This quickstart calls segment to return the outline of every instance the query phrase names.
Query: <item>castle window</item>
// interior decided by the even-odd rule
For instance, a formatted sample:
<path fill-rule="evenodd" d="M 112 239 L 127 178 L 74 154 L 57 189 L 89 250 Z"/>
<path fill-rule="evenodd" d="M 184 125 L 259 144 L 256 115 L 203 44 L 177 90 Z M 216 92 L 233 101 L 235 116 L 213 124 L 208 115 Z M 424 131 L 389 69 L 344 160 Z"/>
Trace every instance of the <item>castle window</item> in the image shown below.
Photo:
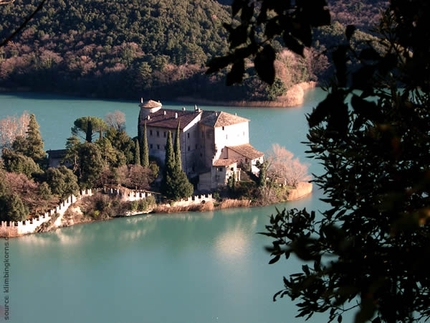
<path fill-rule="evenodd" d="M 187 137 L 190 138 L 190 133 L 187 133 Z"/>
<path fill-rule="evenodd" d="M 167 134 L 165 130 L 164 133 L 164 138 L 166 138 Z"/>
<path fill-rule="evenodd" d="M 157 145 L 157 149 L 160 149 L 160 145 L 158 143 Z"/>
<path fill-rule="evenodd" d="M 153 144 L 150 144 L 150 149 L 153 149 Z"/>
<path fill-rule="evenodd" d="M 225 128 L 226 127 L 222 126 L 222 130 L 225 130 Z"/>
<path fill-rule="evenodd" d="M 188 146 L 188 151 L 190 151 L 190 146 Z"/>
<path fill-rule="evenodd" d="M 150 136 L 154 135 L 153 134 L 152 130 L 150 130 Z"/>
<path fill-rule="evenodd" d="M 159 136 L 159 131 L 156 132 L 157 136 L 158 138 Z"/>
<path fill-rule="evenodd" d="M 223 168 L 219 167 L 221 168 L 218 168 L 218 171 L 221 172 L 223 171 Z"/>

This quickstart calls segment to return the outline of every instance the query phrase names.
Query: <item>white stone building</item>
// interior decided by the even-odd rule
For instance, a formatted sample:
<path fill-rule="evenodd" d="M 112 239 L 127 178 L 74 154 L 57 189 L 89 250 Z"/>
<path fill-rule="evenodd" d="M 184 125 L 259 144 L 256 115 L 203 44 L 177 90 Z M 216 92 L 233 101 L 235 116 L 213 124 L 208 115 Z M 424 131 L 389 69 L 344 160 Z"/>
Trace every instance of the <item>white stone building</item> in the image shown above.
<path fill-rule="evenodd" d="M 143 133 L 144 126 L 146 122 L 149 151 L 150 156 L 155 157 L 163 164 L 165 157 L 165 148 L 168 131 L 172 133 L 173 139 L 179 122 L 182 165 L 183 169 L 190 178 L 199 177 L 197 190 L 209 191 L 225 185 L 230 177 L 235 176 L 236 180 L 240 180 L 240 168 L 245 167 L 257 173 L 256 162 L 263 162 L 263 154 L 252 147 L 249 143 L 249 120 L 226 112 L 204 111 L 196 107 L 191 110 L 182 109 L 182 110 L 163 109 L 161 102 L 151 101 L 142 101 L 140 105 L 139 122 L 139 134 Z"/>

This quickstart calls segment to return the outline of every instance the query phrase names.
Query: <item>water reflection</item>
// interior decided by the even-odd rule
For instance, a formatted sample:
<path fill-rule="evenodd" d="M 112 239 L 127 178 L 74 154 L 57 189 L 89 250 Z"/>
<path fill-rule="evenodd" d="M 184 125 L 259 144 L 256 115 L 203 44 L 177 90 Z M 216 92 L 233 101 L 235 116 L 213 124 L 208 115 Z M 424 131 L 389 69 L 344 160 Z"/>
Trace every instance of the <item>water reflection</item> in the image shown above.
<path fill-rule="evenodd" d="M 217 322 L 235 323 L 240 322 L 255 323 L 266 322 L 277 323 L 293 321 L 296 311 L 294 305 L 287 301 L 272 303 L 272 297 L 282 286 L 282 277 L 301 265 L 292 261 L 268 266 L 269 256 L 263 249 L 271 240 L 258 234 L 268 222 L 269 215 L 286 206 L 313 210 L 324 209 L 324 205 L 318 200 L 322 194 L 316 189 L 311 196 L 295 202 L 260 208 L 230 209 L 212 212 L 144 216 L 116 219 L 111 221 L 80 225 L 47 233 L 28 236 L 10 241 L 10 259 L 13 270 L 10 281 L 13 304 L 11 322 L 58 322 L 69 323 L 80 322 L 131 323 L 154 322 L 167 323 L 186 322 L 190 323 Z M 304 140 L 307 127 L 304 115 L 314 107 L 313 103 L 300 109 L 264 109 L 226 108 L 250 119 L 251 142 L 261 151 L 269 149 L 272 142 L 277 142 L 301 157 L 306 147 L 299 143 Z M 73 120 L 88 113 L 88 101 L 38 96 L 35 100 L 29 95 L 16 98 L 8 105 L 6 96 L 0 95 L 1 113 L 21 114 L 20 109 L 36 114 L 48 150 L 63 147 Z M 135 103 L 97 101 L 91 101 L 91 115 L 104 117 L 105 113 L 120 109 L 127 114 L 127 131 L 133 136 L 138 108 Z M 319 171 L 314 162 L 310 170 L 315 173 Z M 201 107 L 205 109 L 219 110 L 219 107 Z M 267 132 L 268 124 L 273 131 Z"/>

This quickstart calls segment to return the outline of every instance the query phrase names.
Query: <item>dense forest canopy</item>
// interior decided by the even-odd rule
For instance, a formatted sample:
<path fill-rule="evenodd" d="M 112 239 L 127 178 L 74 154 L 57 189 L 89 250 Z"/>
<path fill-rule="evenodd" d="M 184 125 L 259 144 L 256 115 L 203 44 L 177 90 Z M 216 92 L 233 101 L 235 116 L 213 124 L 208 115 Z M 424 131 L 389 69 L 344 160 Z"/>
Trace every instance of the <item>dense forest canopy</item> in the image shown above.
<path fill-rule="evenodd" d="M 283 85 L 271 91 L 251 73 L 241 86 L 226 89 L 223 75 L 204 76 L 205 65 L 210 58 L 225 54 L 228 49 L 226 32 L 222 25 L 230 19 L 230 7 L 219 2 L 207 0 L 192 1 L 152 0 L 143 2 L 135 0 L 108 1 L 104 0 L 85 0 L 77 2 L 62 0 L 53 0 L 47 2 L 21 33 L 0 50 L 0 87 L 16 89 L 24 87 L 33 90 L 67 93 L 78 95 L 135 99 L 140 96 L 170 99 L 186 96 L 198 96 L 208 99 L 240 100 L 267 100 L 283 94 L 279 89 L 287 89 L 294 83 L 324 78 L 325 64 L 313 71 L 309 68 L 311 59 L 282 61 L 283 66 L 290 71 L 289 76 L 282 79 Z M 385 1 L 351 1 L 347 4 L 334 0 L 330 3 L 333 19 L 342 24 L 356 24 L 366 29 L 376 21 L 380 9 L 385 6 Z M 0 6 L 1 23 L 0 28 L 0 42 L 10 35 L 38 5 L 41 1 L 31 0 L 17 0 L 11 4 Z M 331 36 L 336 37 L 336 29 L 321 33 L 319 46 L 330 42 Z"/>

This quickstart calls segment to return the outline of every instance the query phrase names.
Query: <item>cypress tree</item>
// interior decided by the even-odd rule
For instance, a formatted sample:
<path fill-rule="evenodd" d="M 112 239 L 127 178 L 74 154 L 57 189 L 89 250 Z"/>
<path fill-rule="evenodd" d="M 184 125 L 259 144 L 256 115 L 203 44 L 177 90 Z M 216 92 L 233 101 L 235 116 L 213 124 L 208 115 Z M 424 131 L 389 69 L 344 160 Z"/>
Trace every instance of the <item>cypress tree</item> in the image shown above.
<path fill-rule="evenodd" d="M 91 143 L 92 141 L 93 125 L 91 120 L 89 119 L 87 124 L 86 135 L 86 140 L 85 138 L 86 142 L 87 142 Z"/>
<path fill-rule="evenodd" d="M 165 173 L 170 174 L 174 172 L 176 164 L 175 152 L 174 151 L 172 140 L 172 135 L 170 131 L 168 133 L 166 145 L 165 165 Z"/>
<path fill-rule="evenodd" d="M 135 165 L 141 165 L 141 161 L 140 146 L 139 139 L 136 139 L 135 144 Z"/>
<path fill-rule="evenodd" d="M 166 146 L 166 152 L 164 174 L 161 187 L 161 191 L 168 199 L 177 200 L 187 197 L 191 196 L 193 192 L 193 185 L 189 181 L 185 173 L 177 164 L 177 156 L 174 151 L 171 132 L 169 130 L 168 134 Z"/>
<path fill-rule="evenodd" d="M 163 174 L 163 178 L 161 184 L 161 191 L 166 197 L 171 198 L 171 189 L 172 183 L 171 185 L 172 173 L 174 172 L 175 168 L 175 158 L 173 146 L 172 141 L 172 136 L 170 130 L 168 133 L 166 144 L 165 154 L 165 158 Z"/>
<path fill-rule="evenodd" d="M 180 147 L 180 122 L 178 122 L 178 123 L 175 135 L 175 141 L 174 150 L 176 162 L 176 167 L 181 170 L 182 170 L 181 150 Z"/>
<path fill-rule="evenodd" d="M 143 133 L 140 140 L 141 148 L 140 150 L 141 154 L 140 161 L 141 159 L 141 165 L 144 167 L 149 167 L 149 152 L 148 143 L 147 132 L 146 123 L 145 121 L 144 126 Z"/>

